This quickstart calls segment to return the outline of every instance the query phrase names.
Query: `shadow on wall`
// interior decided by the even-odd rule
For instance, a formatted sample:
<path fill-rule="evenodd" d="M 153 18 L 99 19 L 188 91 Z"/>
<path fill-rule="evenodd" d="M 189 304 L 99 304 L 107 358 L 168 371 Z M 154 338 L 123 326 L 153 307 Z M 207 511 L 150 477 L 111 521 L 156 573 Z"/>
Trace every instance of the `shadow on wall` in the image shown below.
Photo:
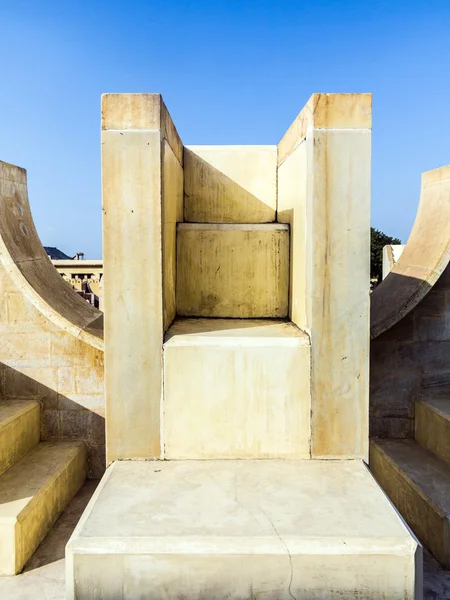
<path fill-rule="evenodd" d="M 273 158 L 268 152 L 269 163 L 272 157 L 274 163 L 266 165 L 265 172 L 261 173 L 260 169 L 265 167 L 257 159 L 258 147 L 254 147 L 255 159 L 248 163 L 245 156 L 239 161 L 239 150 L 236 150 L 236 158 L 228 169 L 230 176 L 237 172 L 237 179 L 245 180 L 247 188 L 254 189 L 253 193 L 196 153 L 186 148 L 184 150 L 184 171 L 185 185 L 184 218 L 186 222 L 233 223 L 267 223 L 276 221 L 276 187 L 277 155 L 275 146 L 273 152 Z M 267 184 L 260 189 L 258 185 L 261 180 Z"/>
<path fill-rule="evenodd" d="M 51 441 L 78 440 L 83 441 L 86 445 L 88 456 L 88 478 L 101 478 L 105 470 L 105 420 L 104 415 L 84 407 L 76 402 L 15 369 L 0 362 L 0 398 L 31 399 L 39 401 L 41 408 L 41 441 Z"/>
<path fill-rule="evenodd" d="M 380 314 L 387 323 L 391 321 L 396 323 L 371 341 L 370 388 L 370 433 L 372 437 L 395 438 L 406 438 L 414 436 L 415 401 L 422 396 L 437 395 L 450 385 L 450 266 L 447 267 L 433 287 L 424 280 L 391 272 L 387 278 L 372 295 L 372 325 L 381 323 Z M 414 306 L 414 292 L 420 293 L 421 300 Z M 404 315 L 396 322 L 399 314 Z M 389 287 L 383 288 L 389 280 Z"/>

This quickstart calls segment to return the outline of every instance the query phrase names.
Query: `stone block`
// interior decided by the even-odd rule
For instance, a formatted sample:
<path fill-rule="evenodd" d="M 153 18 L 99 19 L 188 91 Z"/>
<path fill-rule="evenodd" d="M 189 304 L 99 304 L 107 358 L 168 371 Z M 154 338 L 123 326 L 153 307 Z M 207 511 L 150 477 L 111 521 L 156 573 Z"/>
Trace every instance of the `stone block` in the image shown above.
<path fill-rule="evenodd" d="M 276 216 L 277 146 L 189 146 L 184 149 L 185 204 L 184 211 L 186 221 L 198 223 L 262 223 L 275 221 Z"/>
<path fill-rule="evenodd" d="M 252 599 L 303 600 L 353 600 L 357 598 L 388 598 L 392 600 L 410 600 L 421 595 L 421 548 L 361 461 L 238 461 L 119 461 L 110 466 L 73 534 L 66 548 L 67 600 L 103 598 L 159 600 L 163 598 L 182 598 L 186 600 Z"/>
<path fill-rule="evenodd" d="M 105 285 L 104 292 L 104 310 L 109 317 L 105 322 L 105 385 L 108 414 L 108 460 L 131 458 L 150 458 L 160 456 L 160 403 L 162 379 L 161 354 L 163 331 L 162 224 L 162 203 L 161 130 L 127 130 L 102 131 L 103 244 Z M 135 110 L 153 100 L 148 98 L 131 98 L 132 118 Z M 125 99 L 119 100 L 117 117 L 120 123 L 120 108 L 128 105 Z M 104 110 L 109 110 L 112 99 L 106 98 Z M 137 120 L 146 119 L 148 115 L 144 114 Z"/>
<path fill-rule="evenodd" d="M 162 253 L 164 304 L 164 329 L 166 330 L 175 317 L 176 311 L 176 229 L 177 223 L 183 221 L 183 169 L 166 140 L 163 142 L 163 164 L 162 209 L 163 227 L 162 234 L 163 238 Z"/>
<path fill-rule="evenodd" d="M 78 394 L 98 394 L 102 395 L 104 391 L 103 368 L 99 367 L 93 367 L 89 366 L 87 367 L 77 367 L 75 370 L 75 392 Z"/>
<path fill-rule="evenodd" d="M 414 532 L 445 568 L 450 568 L 450 529 L 449 525 L 450 503 L 450 468 L 414 441 L 415 440 L 372 440 L 370 446 L 370 468 L 379 483 Z"/>
<path fill-rule="evenodd" d="M 369 432 L 371 438 L 380 438 L 397 439 L 414 438 L 414 419 L 405 417 L 375 417 L 371 416 L 369 424 L 370 425 Z"/>
<path fill-rule="evenodd" d="M 33 400 L 18 400 L 2 399 L 0 406 L 0 476 L 19 460 L 39 442 L 40 438 L 40 407 L 39 403 Z"/>
<path fill-rule="evenodd" d="M 84 482 L 86 474 L 86 455 L 84 445 L 79 442 L 43 442 L 38 445 L 5 473 L 0 477 L 0 575 L 13 575 L 19 573 L 65 507 Z"/>
<path fill-rule="evenodd" d="M 47 332 L 37 331 L 31 334 L 27 333 L 18 333 L 12 331 L 2 332 L 0 339 L 0 361 L 6 364 L 12 368 L 19 369 L 23 367 L 46 367 L 50 366 L 50 344 L 51 337 Z"/>
<path fill-rule="evenodd" d="M 57 369 L 58 378 L 57 387 L 58 392 L 62 394 L 75 393 L 76 388 L 75 383 L 75 367 L 61 367 Z M 83 369 L 83 367 L 80 368 Z"/>
<path fill-rule="evenodd" d="M 308 172 L 311 190 L 307 220 L 307 229 L 310 233 L 308 244 L 309 257 L 306 286 L 308 295 L 307 302 L 309 316 L 308 331 L 311 335 L 312 368 L 311 375 L 312 405 L 312 456 L 318 458 L 366 458 L 368 454 L 369 322 L 369 295 L 370 185 L 371 138 L 369 130 L 330 129 L 315 129 L 305 143 L 310 144 Z"/>
<path fill-rule="evenodd" d="M 279 222 L 288 223 L 290 227 L 290 274 L 289 297 L 289 317 L 301 328 L 307 328 L 306 285 L 307 254 L 306 247 L 306 219 L 307 197 L 307 143 L 302 141 L 278 168 L 278 187 L 277 218 Z"/>
<path fill-rule="evenodd" d="M 169 459 L 188 458 L 290 458 L 309 457 L 310 443 L 310 349 L 308 336 L 291 323 L 257 320 L 184 319 L 178 321 L 169 329 L 164 347 L 164 441 L 165 457 Z"/>
<path fill-rule="evenodd" d="M 415 322 L 415 331 L 416 339 L 420 341 L 450 341 L 450 317 L 443 316 L 445 317 L 422 317 Z"/>
<path fill-rule="evenodd" d="M 91 346 L 86 343 L 76 339 L 70 334 L 61 331 L 50 335 L 50 345 L 51 365 L 55 367 L 73 367 L 78 366 L 82 367 L 91 366 L 96 366 L 101 367 L 104 363 L 104 352 Z"/>
<path fill-rule="evenodd" d="M 415 438 L 420 445 L 428 450 L 443 461 L 450 466 L 450 393 L 448 392 L 448 396 L 434 398 L 425 396 L 415 403 Z"/>
<path fill-rule="evenodd" d="M 61 411 L 57 410 L 42 410 L 41 417 L 41 439 L 45 441 L 52 440 L 57 440 L 61 439 Z"/>
<path fill-rule="evenodd" d="M 224 225 L 183 223 L 178 225 L 177 246 L 177 313 L 181 316 L 230 318 L 282 318 L 288 315 L 289 261 L 289 231 L 287 225 L 277 224 L 249 225 Z"/>
<path fill-rule="evenodd" d="M 48 320 L 37 309 L 37 308 L 27 301 L 23 294 L 19 292 L 9 292 L 5 295 L 5 299 L 7 306 L 7 321 L 10 326 L 15 326 L 19 328 L 25 324 L 31 324 L 38 327 L 48 324 Z"/>

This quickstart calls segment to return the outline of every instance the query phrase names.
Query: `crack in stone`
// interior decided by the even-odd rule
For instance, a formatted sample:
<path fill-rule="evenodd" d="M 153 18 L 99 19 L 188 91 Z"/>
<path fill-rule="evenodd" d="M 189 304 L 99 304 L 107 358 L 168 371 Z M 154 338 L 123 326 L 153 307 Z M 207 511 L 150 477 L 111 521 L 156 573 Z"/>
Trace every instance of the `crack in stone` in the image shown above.
<path fill-rule="evenodd" d="M 275 533 L 285 548 L 289 558 L 290 568 L 290 579 L 288 587 L 288 591 L 290 596 L 291 596 L 292 600 L 297 600 L 296 596 L 294 596 L 292 592 L 293 570 L 292 557 L 286 543 L 280 535 L 274 524 L 266 512 L 265 512 L 260 505 L 259 507 L 261 511 L 269 522 Z"/>

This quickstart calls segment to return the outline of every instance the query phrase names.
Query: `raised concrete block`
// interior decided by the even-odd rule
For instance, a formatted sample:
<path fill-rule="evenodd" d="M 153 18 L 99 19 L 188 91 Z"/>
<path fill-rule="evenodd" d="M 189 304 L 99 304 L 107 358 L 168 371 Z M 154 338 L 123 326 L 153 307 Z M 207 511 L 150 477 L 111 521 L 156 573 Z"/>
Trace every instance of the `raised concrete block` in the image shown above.
<path fill-rule="evenodd" d="M 32 400 L 25 400 L 16 399 L 12 400 L 2 400 L 0 403 L 0 476 L 21 458 L 39 442 L 40 436 L 40 407 L 39 402 Z"/>
<path fill-rule="evenodd" d="M 375 477 L 418 537 L 434 555 L 445 568 L 450 568 L 450 468 L 412 440 L 372 440 L 370 446 L 370 467 Z"/>
<path fill-rule="evenodd" d="M 177 313 L 181 316 L 237 318 L 282 318 L 287 316 L 288 310 L 289 266 L 289 225 L 275 224 L 247 225 L 182 223 L 178 225 L 177 246 Z"/>
<path fill-rule="evenodd" d="M 261 223 L 275 221 L 276 210 L 277 146 L 189 146 L 184 149 L 185 197 L 185 220 L 190 222 L 213 223 Z"/>
<path fill-rule="evenodd" d="M 255 600 L 340 600 L 369 599 L 410 600 L 421 597 L 421 548 L 361 461 L 233 461 L 117 462 L 110 466 L 67 545 L 66 556 L 68 599 L 156 600 L 181 598 L 185 600 Z"/>
<path fill-rule="evenodd" d="M 164 348 L 164 376 L 163 425 L 164 455 L 168 459 L 185 458 L 193 459 L 226 458 L 309 458 L 310 446 L 310 354 L 309 337 L 292 323 L 266 320 L 204 319 L 182 319 L 176 321 L 167 332 Z"/>
<path fill-rule="evenodd" d="M 86 452 L 84 444 L 80 442 L 42 442 L 0 477 L 0 575 L 13 575 L 19 573 L 45 536 L 62 511 L 84 482 L 86 475 Z"/>
<path fill-rule="evenodd" d="M 421 400 L 415 403 L 415 438 L 422 446 L 444 461 L 450 466 L 450 393 L 448 398 L 431 398 Z"/>

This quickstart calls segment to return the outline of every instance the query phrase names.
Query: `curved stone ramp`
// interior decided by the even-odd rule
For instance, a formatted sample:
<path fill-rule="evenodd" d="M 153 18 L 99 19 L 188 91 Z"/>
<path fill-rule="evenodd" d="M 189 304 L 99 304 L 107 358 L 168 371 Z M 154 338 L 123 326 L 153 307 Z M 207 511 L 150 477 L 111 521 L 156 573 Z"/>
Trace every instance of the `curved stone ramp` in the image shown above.
<path fill-rule="evenodd" d="M 422 299 L 434 285 L 450 261 L 450 165 L 422 173 L 421 197 L 415 222 L 410 236 L 402 254 L 392 270 L 371 295 L 371 337 L 375 338 L 392 327 L 410 312 Z"/>
<path fill-rule="evenodd" d="M 34 224 L 28 199 L 26 170 L 0 161 L 0 260 L 4 267 L 23 294 L 42 314 L 59 327 L 79 339 L 100 350 L 104 350 L 103 335 L 103 313 L 87 303 L 72 290 L 58 273 L 49 259 L 41 243 Z"/>

